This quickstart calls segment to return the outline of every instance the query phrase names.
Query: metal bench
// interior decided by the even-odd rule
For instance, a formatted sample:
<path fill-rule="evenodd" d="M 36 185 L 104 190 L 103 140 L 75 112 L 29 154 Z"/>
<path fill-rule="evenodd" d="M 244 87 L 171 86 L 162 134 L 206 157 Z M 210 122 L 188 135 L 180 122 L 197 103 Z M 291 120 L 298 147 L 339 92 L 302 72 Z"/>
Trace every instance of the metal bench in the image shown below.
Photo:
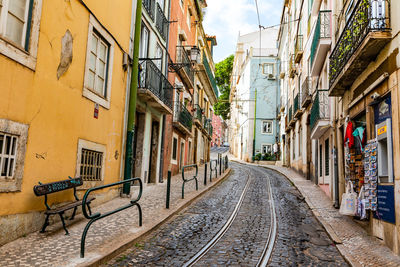
<path fill-rule="evenodd" d="M 71 216 L 70 221 L 74 219 L 77 209 L 77 207 L 82 205 L 82 200 L 79 200 L 76 193 L 76 187 L 83 185 L 83 182 L 81 178 L 73 178 L 69 177 L 69 179 L 50 183 L 43 184 L 39 182 L 39 185 L 34 186 L 33 190 L 36 196 L 44 196 L 44 203 L 47 209 L 44 214 L 46 215 L 45 221 L 42 228 L 40 232 L 44 233 L 46 228 L 49 224 L 49 216 L 58 214 L 60 216 L 63 227 L 67 236 L 69 233 L 66 227 L 63 214 L 68 210 L 73 209 L 73 212 Z M 75 201 L 57 207 L 52 209 L 48 203 L 48 195 L 66 190 L 73 189 Z M 92 198 L 86 200 L 86 204 L 90 214 L 91 212 L 89 204 L 96 198 L 92 197 Z"/>

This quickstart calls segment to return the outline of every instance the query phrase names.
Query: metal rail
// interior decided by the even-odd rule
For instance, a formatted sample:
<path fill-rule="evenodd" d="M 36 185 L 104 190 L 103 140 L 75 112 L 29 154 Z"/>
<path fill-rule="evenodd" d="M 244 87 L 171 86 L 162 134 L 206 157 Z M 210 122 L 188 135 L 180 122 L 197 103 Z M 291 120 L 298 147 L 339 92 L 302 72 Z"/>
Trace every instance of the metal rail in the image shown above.
<path fill-rule="evenodd" d="M 243 202 L 244 197 L 248 190 L 249 185 L 251 180 L 250 178 L 250 174 L 248 174 L 247 182 L 237 203 L 234 210 L 224 225 L 210 241 L 198 252 L 188 261 L 182 266 L 187 267 L 192 266 L 195 264 L 220 240 L 227 231 L 232 224 L 236 217 L 239 212 L 241 206 Z M 266 266 L 271 256 L 273 248 L 275 243 L 277 232 L 277 225 L 276 214 L 270 179 L 267 179 L 269 198 L 271 217 L 271 226 L 269 230 L 268 238 L 262 254 L 256 266 L 263 266 L 262 267 Z"/>
<path fill-rule="evenodd" d="M 187 267 L 192 266 L 202 258 L 215 244 L 219 241 L 229 228 L 235 219 L 241 206 L 243 202 L 244 197 L 248 189 L 250 181 L 250 175 L 248 175 L 247 183 L 246 184 L 244 190 L 243 190 L 238 202 L 236 205 L 234 210 L 229 218 L 225 224 L 220 230 L 214 237 L 211 241 L 210 241 L 194 256 L 187 262 L 183 265 L 183 267 Z"/>
<path fill-rule="evenodd" d="M 140 178 L 131 178 L 129 179 L 110 184 L 91 188 L 87 190 L 83 198 L 82 203 L 82 208 L 83 214 L 86 218 L 90 220 L 87 224 L 82 234 L 81 241 L 81 246 L 80 257 L 83 258 L 85 250 L 85 241 L 87 233 L 90 227 L 95 221 L 124 210 L 133 206 L 137 206 L 139 214 L 139 226 L 142 226 L 142 211 L 139 203 L 137 203 L 140 199 L 142 195 L 143 190 L 143 186 L 142 182 Z M 91 192 L 96 191 L 115 186 L 128 183 L 132 183 L 139 180 L 139 194 L 135 200 L 130 200 L 129 204 L 123 206 L 111 211 L 102 214 L 99 212 L 92 214 L 88 214 L 86 209 L 87 201 L 88 197 Z"/>
<path fill-rule="evenodd" d="M 197 178 L 198 172 L 198 168 L 197 164 L 193 164 L 191 165 L 187 165 L 182 167 L 182 177 L 183 181 L 182 186 L 182 199 L 184 199 L 184 189 L 185 183 L 189 182 L 190 181 L 195 180 L 196 184 L 196 190 L 198 190 L 198 182 Z M 185 179 L 185 175 L 184 170 L 187 168 L 193 168 L 194 166 L 196 170 L 196 174 L 192 177 L 194 178 L 189 179 Z"/>

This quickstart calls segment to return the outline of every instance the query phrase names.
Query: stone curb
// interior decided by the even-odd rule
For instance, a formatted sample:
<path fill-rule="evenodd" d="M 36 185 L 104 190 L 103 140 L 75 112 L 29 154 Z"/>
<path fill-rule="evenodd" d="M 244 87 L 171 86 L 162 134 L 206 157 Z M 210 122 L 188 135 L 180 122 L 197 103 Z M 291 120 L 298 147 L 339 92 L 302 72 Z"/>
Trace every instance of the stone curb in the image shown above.
<path fill-rule="evenodd" d="M 102 252 L 101 256 L 89 262 L 85 262 L 76 266 L 89 266 L 94 267 L 100 266 L 110 260 L 130 247 L 136 242 L 140 239 L 144 237 L 152 232 L 157 229 L 167 221 L 175 215 L 190 205 L 206 193 L 225 180 L 231 173 L 232 169 L 228 168 L 226 172 L 219 177 L 217 181 L 213 184 L 209 186 L 199 193 L 186 201 L 182 203 L 175 208 L 170 210 L 169 215 L 163 218 L 159 221 L 154 223 L 151 227 L 138 235 L 130 239 L 124 240 L 123 244 L 119 244 L 111 249 L 107 251 Z"/>
<path fill-rule="evenodd" d="M 284 173 L 276 169 L 272 168 L 267 165 L 263 165 L 245 162 L 238 161 L 234 159 L 230 159 L 230 161 L 243 164 L 254 166 L 262 167 L 279 173 L 287 178 L 296 188 L 303 196 L 306 203 L 309 207 L 314 215 L 324 228 L 327 233 L 336 245 L 340 254 L 342 255 L 345 260 L 350 266 L 357 267 L 363 266 L 356 262 L 351 255 L 347 254 L 340 238 L 336 234 L 330 224 L 323 219 L 316 209 L 316 208 L 306 195 L 304 191 L 297 185 L 296 186 L 295 180 L 290 177 Z"/>

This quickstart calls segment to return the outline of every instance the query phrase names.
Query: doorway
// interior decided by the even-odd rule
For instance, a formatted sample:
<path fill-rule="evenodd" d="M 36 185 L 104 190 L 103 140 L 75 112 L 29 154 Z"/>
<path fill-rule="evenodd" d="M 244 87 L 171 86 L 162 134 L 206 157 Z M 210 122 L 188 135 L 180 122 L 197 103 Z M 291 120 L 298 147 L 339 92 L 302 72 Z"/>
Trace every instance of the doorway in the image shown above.
<path fill-rule="evenodd" d="M 133 168 L 132 172 L 133 176 L 131 177 L 142 177 L 141 171 L 142 173 L 143 151 L 144 130 L 145 126 L 145 115 L 144 113 L 136 112 L 135 129 L 134 141 L 133 154 Z"/>
<path fill-rule="evenodd" d="M 159 122 L 154 120 L 152 122 L 151 134 L 150 155 L 149 167 L 148 172 L 149 174 L 148 179 L 148 183 L 154 183 L 156 182 L 157 170 L 158 147 L 159 137 Z"/>

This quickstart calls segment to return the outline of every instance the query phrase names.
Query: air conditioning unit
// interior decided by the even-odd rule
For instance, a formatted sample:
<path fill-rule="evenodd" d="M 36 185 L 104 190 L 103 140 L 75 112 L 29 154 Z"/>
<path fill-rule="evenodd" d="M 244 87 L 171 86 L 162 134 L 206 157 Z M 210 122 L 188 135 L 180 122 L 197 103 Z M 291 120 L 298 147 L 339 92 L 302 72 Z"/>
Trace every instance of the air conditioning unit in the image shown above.
<path fill-rule="evenodd" d="M 268 74 L 268 79 L 271 80 L 275 80 L 275 75 L 271 74 Z"/>

